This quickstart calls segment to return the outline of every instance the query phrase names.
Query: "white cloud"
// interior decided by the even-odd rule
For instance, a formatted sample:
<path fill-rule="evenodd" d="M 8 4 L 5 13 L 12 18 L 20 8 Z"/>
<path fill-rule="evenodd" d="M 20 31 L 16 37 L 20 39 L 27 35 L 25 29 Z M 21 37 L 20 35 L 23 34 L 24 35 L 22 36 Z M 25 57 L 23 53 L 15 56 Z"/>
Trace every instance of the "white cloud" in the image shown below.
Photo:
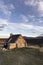
<path fill-rule="evenodd" d="M 6 4 L 2 1 L 0 1 L 0 11 L 2 11 L 5 15 L 9 16 L 11 13 L 13 9 L 15 9 L 14 5 L 12 4 Z"/>
<path fill-rule="evenodd" d="M 43 26 L 38 26 L 37 24 L 37 26 L 32 24 L 20 23 L 8 23 L 8 25 L 6 27 L 7 31 L 8 29 L 14 31 L 15 30 L 19 30 L 17 29 L 22 30 L 33 30 L 34 32 L 34 30 L 39 32 L 43 32 Z"/>
<path fill-rule="evenodd" d="M 15 23 L 8 23 L 7 28 L 8 29 L 13 30 L 13 31 L 17 29 L 18 29 L 19 24 Z"/>
<path fill-rule="evenodd" d="M 43 16 L 43 1 L 42 0 L 38 2 L 38 10 L 40 15 Z"/>
<path fill-rule="evenodd" d="M 39 23 L 43 23 L 43 21 L 41 20 L 39 20 Z"/>
<path fill-rule="evenodd" d="M 30 29 L 35 30 L 41 32 L 43 32 L 43 26 L 37 26 L 32 24 L 20 23 L 12 23 L 5 19 L 0 19 L 0 25 L 1 26 L 1 25 L 4 26 L 4 30 L 5 29 L 9 30 L 7 29 L 14 30 L 21 29 L 28 30 L 32 30 Z M 0 27 L 0 28 L 1 28 L 1 27 Z"/>
<path fill-rule="evenodd" d="M 31 25 L 21 23 L 20 26 L 21 24 L 22 28 L 27 29 L 33 29 L 33 26 Z"/>
<path fill-rule="evenodd" d="M 14 23 L 9 22 L 7 19 L 0 19 L 0 31 L 7 31 L 5 32 L 10 31 L 14 30 L 13 31 L 16 29 L 19 29 L 17 28 L 19 25 L 20 24 Z M 17 24 L 18 26 L 16 26 Z"/>
<path fill-rule="evenodd" d="M 33 23 L 33 20 L 35 23 L 36 17 L 34 15 L 30 15 L 28 14 L 27 16 L 22 14 L 21 16 L 20 14 L 20 17 L 24 23 L 29 23 L 27 22 L 32 23 Z M 32 22 L 30 22 L 31 19 Z"/>
<path fill-rule="evenodd" d="M 16 31 L 14 30 L 18 31 L 21 30 L 21 33 L 24 35 L 29 36 L 27 35 L 31 34 L 29 35 L 34 37 L 39 35 L 37 34 L 43 33 L 43 27 L 41 26 L 35 26 L 30 24 L 20 23 L 10 23 L 9 27 L 8 28 L 10 27 L 11 30 Z M 36 33 L 28 33 L 30 32 L 25 33 L 26 30 L 27 32 L 29 30 L 34 30 L 31 32 L 35 31 L 40 33 L 36 34 L 38 33 L 34 34 Z M 11 27 L 11 26 L 12 26 L 13 27 Z M 24 32 L 23 32 L 23 31 L 24 31 Z"/>
<path fill-rule="evenodd" d="M 38 12 L 40 16 L 43 16 L 43 0 L 24 0 L 24 3 L 25 5 L 35 7 Z"/>
<path fill-rule="evenodd" d="M 12 30 L 16 30 L 20 29 L 25 30 L 35 30 L 41 32 L 43 32 L 43 27 L 41 26 L 36 26 L 31 24 L 19 23 L 8 23 L 8 27 L 7 25 L 8 29 Z"/>
<path fill-rule="evenodd" d="M 22 33 L 24 35 L 24 34 L 28 36 L 29 32 L 25 33 L 25 31 L 34 30 L 31 32 L 35 31 L 40 33 L 43 33 L 43 27 L 42 26 L 36 26 L 31 24 L 26 24 L 26 23 L 12 23 L 7 20 L 4 19 L 0 19 L 0 26 L 4 24 L 4 27 L 3 28 L 0 28 L 0 29 L 2 29 L 2 31 L 1 34 L 4 34 L 5 35 L 5 34 L 11 33 L 11 32 L 14 33 L 18 31 L 19 34 L 19 32 Z M 30 36 L 37 36 L 37 34 L 34 34 L 34 33 L 30 33 Z M 20 31 L 21 31 L 21 32 Z M 28 33 L 28 34 L 27 33 Z"/>
<path fill-rule="evenodd" d="M 29 18 L 35 18 L 35 16 L 33 15 L 28 15 Z"/>
<path fill-rule="evenodd" d="M 27 35 L 25 34 L 22 35 L 24 36 L 33 37 L 37 37 L 39 35 L 32 33 Z"/>
<path fill-rule="evenodd" d="M 24 22 L 28 22 L 29 21 L 28 16 L 22 15 L 20 15 L 20 19 L 21 17 Z"/>
<path fill-rule="evenodd" d="M 5 19 L 0 19 L 0 24 L 8 24 L 7 20 Z"/>
<path fill-rule="evenodd" d="M 35 21 L 35 18 L 37 18 L 33 15 L 28 15 L 28 18 L 33 21 Z"/>
<path fill-rule="evenodd" d="M 20 15 L 20 18 L 24 21 L 22 22 L 27 22 L 25 23 L 29 22 L 29 20 L 35 21 L 33 20 L 35 20 L 35 16 L 33 15 L 26 15 L 28 16 L 24 15 Z"/>
<path fill-rule="evenodd" d="M 38 0 L 26 0 L 24 1 L 25 5 L 32 6 L 36 6 L 38 2 Z"/>
<path fill-rule="evenodd" d="M 38 5 L 39 6 L 39 10 L 43 11 L 43 1 L 40 1 Z"/>
<path fill-rule="evenodd" d="M 29 30 L 33 29 L 32 30 L 40 31 L 38 32 L 43 32 L 43 27 L 41 26 L 36 26 L 28 24 L 24 24 L 23 23 L 19 24 L 21 25 L 23 29 Z"/>
<path fill-rule="evenodd" d="M 10 9 L 15 9 L 15 8 L 13 4 L 10 4 Z"/>
<path fill-rule="evenodd" d="M 4 30 L 4 29 L 8 24 L 7 20 L 1 19 L 0 20 L 0 31 Z"/>

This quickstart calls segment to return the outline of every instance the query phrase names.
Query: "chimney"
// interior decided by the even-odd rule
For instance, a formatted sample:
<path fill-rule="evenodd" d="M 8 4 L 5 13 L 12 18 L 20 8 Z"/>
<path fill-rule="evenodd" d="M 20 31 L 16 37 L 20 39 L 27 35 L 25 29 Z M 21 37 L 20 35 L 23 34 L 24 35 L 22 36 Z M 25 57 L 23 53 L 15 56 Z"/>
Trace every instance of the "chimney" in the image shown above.
<path fill-rule="evenodd" d="M 14 34 L 10 33 L 10 37 Z"/>

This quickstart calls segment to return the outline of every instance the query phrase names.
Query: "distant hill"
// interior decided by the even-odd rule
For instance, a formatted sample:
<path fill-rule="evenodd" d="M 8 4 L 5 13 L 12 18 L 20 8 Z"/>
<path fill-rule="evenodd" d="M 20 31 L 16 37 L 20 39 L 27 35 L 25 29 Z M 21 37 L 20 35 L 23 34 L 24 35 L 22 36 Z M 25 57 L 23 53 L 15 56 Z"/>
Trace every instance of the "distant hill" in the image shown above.
<path fill-rule="evenodd" d="M 39 34 L 41 35 L 37 36 L 37 38 L 43 39 L 43 34 Z"/>
<path fill-rule="evenodd" d="M 33 38 L 35 37 L 28 37 L 24 36 L 24 38 L 27 42 L 28 44 L 32 45 L 36 45 L 43 46 L 43 35 L 42 37 L 40 36 Z"/>
<path fill-rule="evenodd" d="M 29 44 L 32 45 L 36 45 L 43 46 L 43 34 L 42 34 L 37 37 L 31 37 L 23 36 L 26 41 L 29 46 Z M 9 38 L 0 38 L 0 44 L 6 43 L 4 42 Z"/>

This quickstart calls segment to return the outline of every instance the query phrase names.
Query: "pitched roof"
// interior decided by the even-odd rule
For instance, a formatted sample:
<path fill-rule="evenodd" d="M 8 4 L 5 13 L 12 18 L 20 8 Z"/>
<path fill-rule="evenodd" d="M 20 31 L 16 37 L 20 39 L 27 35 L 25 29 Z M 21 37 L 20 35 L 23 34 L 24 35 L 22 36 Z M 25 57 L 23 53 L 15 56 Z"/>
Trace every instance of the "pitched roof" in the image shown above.
<path fill-rule="evenodd" d="M 15 43 L 15 41 L 19 38 L 17 37 L 21 36 L 21 34 L 16 34 L 18 35 L 13 35 L 10 37 L 9 38 L 6 42 L 9 43 Z"/>

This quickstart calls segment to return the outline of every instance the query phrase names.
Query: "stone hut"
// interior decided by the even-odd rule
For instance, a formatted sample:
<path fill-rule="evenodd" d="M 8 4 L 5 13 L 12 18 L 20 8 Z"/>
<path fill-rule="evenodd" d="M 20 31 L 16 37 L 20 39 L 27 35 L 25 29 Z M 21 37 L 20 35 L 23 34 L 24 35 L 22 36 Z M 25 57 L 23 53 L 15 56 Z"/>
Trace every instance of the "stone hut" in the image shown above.
<path fill-rule="evenodd" d="M 15 35 L 11 35 L 8 39 L 8 41 L 7 39 L 4 45 L 4 48 L 13 49 L 17 47 L 18 48 L 26 47 L 27 45 L 27 44 L 23 36 L 19 34 Z"/>

